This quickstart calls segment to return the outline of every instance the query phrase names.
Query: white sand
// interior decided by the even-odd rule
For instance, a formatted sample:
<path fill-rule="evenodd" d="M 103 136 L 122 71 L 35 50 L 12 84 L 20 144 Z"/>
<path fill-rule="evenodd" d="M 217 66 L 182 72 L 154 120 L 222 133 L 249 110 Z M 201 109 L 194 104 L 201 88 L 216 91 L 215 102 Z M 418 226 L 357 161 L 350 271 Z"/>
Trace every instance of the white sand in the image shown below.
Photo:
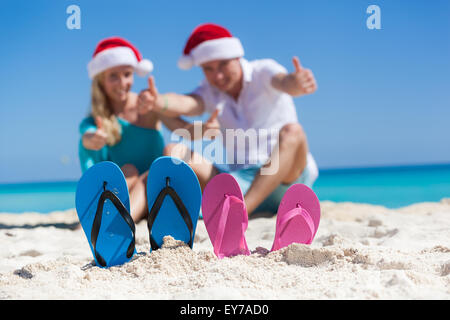
<path fill-rule="evenodd" d="M 35 213 L 17 215 L 0 213 L 0 299 L 446 299 L 450 299 L 450 198 L 439 203 L 422 203 L 395 210 L 389 210 L 383 207 L 362 204 L 322 202 L 322 220 L 314 242 L 310 246 L 294 244 L 277 252 L 269 253 L 274 236 L 275 218 L 259 218 L 251 220 L 246 234 L 248 244 L 253 253 L 249 256 L 240 256 L 218 260 L 214 255 L 203 221 L 199 221 L 193 251 L 171 239 L 166 240 L 166 248 L 149 253 L 148 233 L 145 222 L 138 224 L 136 241 L 138 253 L 132 261 L 122 266 L 103 269 L 91 266 L 92 256 L 83 231 L 69 229 L 77 220 L 75 210 L 44 215 Z"/>

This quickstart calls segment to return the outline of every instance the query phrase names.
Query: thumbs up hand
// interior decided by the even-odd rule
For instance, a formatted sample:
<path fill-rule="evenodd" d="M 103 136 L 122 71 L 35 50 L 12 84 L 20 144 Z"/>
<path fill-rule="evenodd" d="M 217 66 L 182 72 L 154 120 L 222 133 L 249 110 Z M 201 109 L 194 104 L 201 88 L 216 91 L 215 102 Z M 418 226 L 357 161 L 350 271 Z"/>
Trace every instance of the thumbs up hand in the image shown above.
<path fill-rule="evenodd" d="M 316 81 L 313 74 L 311 70 L 303 68 L 298 57 L 293 57 L 292 61 L 294 66 L 294 70 L 289 76 L 290 80 L 289 82 L 291 87 L 289 91 L 291 91 L 293 96 L 297 96 L 307 94 L 311 94 L 317 90 L 317 86 Z"/>
<path fill-rule="evenodd" d="M 156 102 L 158 98 L 158 93 L 153 76 L 152 76 L 148 78 L 148 88 L 144 90 L 142 90 L 138 97 L 138 110 L 140 114 L 144 114 L 155 109 L 156 107 Z"/>
<path fill-rule="evenodd" d="M 218 135 L 220 134 L 220 125 L 218 120 L 217 119 L 218 116 L 221 110 L 217 109 L 211 114 L 211 116 L 203 125 L 203 131 L 205 138 L 213 139 Z"/>
<path fill-rule="evenodd" d="M 82 143 L 85 148 L 91 150 L 96 150 L 96 151 L 101 149 L 106 145 L 107 139 L 107 135 L 103 127 L 103 119 L 98 116 L 95 118 L 95 122 L 97 127 L 96 131 L 92 132 L 87 132 L 83 135 L 82 139 Z"/>

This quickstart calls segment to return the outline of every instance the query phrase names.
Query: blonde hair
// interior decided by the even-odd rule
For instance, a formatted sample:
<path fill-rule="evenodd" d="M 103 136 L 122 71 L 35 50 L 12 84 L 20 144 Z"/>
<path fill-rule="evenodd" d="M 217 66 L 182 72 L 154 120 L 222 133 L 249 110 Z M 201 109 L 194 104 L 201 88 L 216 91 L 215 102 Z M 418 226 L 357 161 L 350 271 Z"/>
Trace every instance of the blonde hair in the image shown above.
<path fill-rule="evenodd" d="M 107 135 L 107 145 L 112 146 L 120 142 L 121 138 L 121 127 L 108 102 L 108 99 L 101 85 L 101 81 L 103 77 L 103 73 L 102 73 L 94 77 L 91 86 L 91 114 L 95 120 L 99 116 L 102 120 L 102 125 L 103 129 Z"/>

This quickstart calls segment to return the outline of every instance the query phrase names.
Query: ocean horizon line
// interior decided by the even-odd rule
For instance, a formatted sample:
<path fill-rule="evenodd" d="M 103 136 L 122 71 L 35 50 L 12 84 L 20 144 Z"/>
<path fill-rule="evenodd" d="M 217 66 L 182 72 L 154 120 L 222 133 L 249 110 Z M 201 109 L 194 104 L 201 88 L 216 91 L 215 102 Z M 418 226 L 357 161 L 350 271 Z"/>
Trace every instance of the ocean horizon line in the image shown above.
<path fill-rule="evenodd" d="M 437 169 L 450 168 L 450 162 L 441 162 L 439 163 L 429 163 L 407 164 L 393 164 L 366 166 L 349 166 L 327 167 L 319 167 L 319 178 L 321 172 L 334 174 L 335 173 L 345 173 L 368 172 L 392 171 L 405 170 L 431 169 L 433 168 Z M 10 182 L 0 182 L 0 187 L 25 185 L 54 184 L 73 184 L 78 182 L 78 179 L 59 179 L 57 180 L 29 180 Z"/>
<path fill-rule="evenodd" d="M 376 171 L 390 171 L 403 170 L 426 169 L 433 169 L 431 168 L 439 169 L 450 168 L 450 162 L 443 162 L 439 163 L 429 163 L 407 164 L 393 164 L 370 166 L 353 166 L 331 167 L 319 167 L 319 172 L 330 172 L 328 173 L 337 172 L 358 172 L 365 171 L 363 172 Z"/>

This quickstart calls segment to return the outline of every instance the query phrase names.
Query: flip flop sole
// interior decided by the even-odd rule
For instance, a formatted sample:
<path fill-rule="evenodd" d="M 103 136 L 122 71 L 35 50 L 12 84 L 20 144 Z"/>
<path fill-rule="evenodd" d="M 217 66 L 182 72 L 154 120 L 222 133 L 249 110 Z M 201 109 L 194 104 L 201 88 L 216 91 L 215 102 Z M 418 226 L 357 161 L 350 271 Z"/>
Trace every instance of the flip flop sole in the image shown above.
<path fill-rule="evenodd" d="M 76 197 L 76 209 L 79 220 L 87 239 L 96 263 L 99 267 L 100 264 L 96 257 L 91 239 L 91 233 L 100 197 L 104 190 L 104 183 L 106 182 L 105 188 L 115 194 L 120 200 L 129 213 L 130 207 L 128 190 L 125 178 L 119 167 L 113 162 L 105 161 L 97 164 L 88 169 L 83 175 L 77 184 Z M 106 267 L 123 264 L 131 259 L 127 257 L 127 249 L 133 239 L 133 235 L 128 224 L 123 219 L 117 209 L 110 200 L 106 200 L 104 204 L 101 225 L 96 244 L 96 249 L 106 262 Z"/>
<path fill-rule="evenodd" d="M 203 191 L 202 208 L 203 217 L 207 231 L 213 246 L 215 254 L 220 258 L 242 254 L 250 254 L 245 238 L 244 233 L 248 223 L 248 218 L 241 189 L 234 177 L 226 173 L 222 173 L 212 178 Z M 228 203 L 229 209 L 224 211 L 224 203 L 227 197 L 232 197 L 236 201 Z"/>
<path fill-rule="evenodd" d="M 193 227 L 193 237 L 195 236 L 195 232 L 199 215 L 202 195 L 200 185 L 197 177 L 194 171 L 183 161 L 179 159 L 167 156 L 163 156 L 155 160 L 152 164 L 149 171 L 147 183 L 147 198 L 149 210 L 153 207 L 156 199 L 162 190 L 166 187 L 168 178 L 170 187 L 173 188 L 180 198 L 186 209 L 191 219 Z M 153 239 L 160 248 L 162 246 L 164 237 L 169 235 L 178 240 L 189 243 L 190 239 L 190 232 L 176 205 L 170 196 L 166 196 L 152 225 L 151 235 Z"/>
<path fill-rule="evenodd" d="M 286 246 L 292 243 L 304 243 L 309 244 L 313 239 L 319 226 L 320 220 L 320 203 L 314 191 L 304 184 L 293 184 L 286 192 L 281 201 L 278 209 L 274 244 L 271 250 L 277 250 Z M 285 215 L 290 214 L 290 211 L 297 208 L 302 208 L 304 212 L 289 220 L 288 225 L 281 225 L 280 221 L 283 221 Z"/>

